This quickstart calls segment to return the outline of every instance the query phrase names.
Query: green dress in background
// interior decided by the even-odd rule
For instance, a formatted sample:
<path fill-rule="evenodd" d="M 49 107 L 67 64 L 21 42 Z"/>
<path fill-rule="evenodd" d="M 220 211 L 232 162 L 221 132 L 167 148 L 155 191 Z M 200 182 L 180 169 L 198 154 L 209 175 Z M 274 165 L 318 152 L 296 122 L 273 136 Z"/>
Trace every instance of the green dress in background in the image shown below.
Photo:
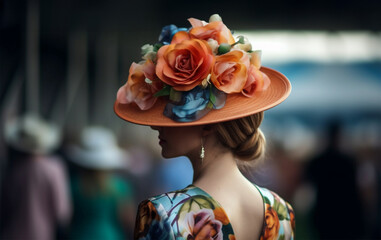
<path fill-rule="evenodd" d="M 122 227 L 118 213 L 122 204 L 130 201 L 132 197 L 132 190 L 130 185 L 122 179 L 111 175 L 105 182 L 105 186 L 102 190 L 97 189 L 90 192 L 85 190 L 79 176 L 73 176 L 71 180 L 71 189 L 73 201 L 73 216 L 70 231 L 70 239 L 77 240 L 86 240 L 90 239 L 94 240 L 101 239 L 113 240 L 120 239 L 126 239 L 125 232 Z"/>

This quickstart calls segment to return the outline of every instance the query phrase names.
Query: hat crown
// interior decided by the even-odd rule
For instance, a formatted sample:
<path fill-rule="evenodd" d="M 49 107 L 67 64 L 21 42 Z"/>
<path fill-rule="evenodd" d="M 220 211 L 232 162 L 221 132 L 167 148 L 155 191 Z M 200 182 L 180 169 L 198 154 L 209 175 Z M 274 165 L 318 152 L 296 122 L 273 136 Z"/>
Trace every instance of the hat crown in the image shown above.
<path fill-rule="evenodd" d="M 83 131 L 81 135 L 81 145 L 85 148 L 89 150 L 91 150 L 98 151 L 102 149 L 113 148 L 117 145 L 117 142 L 115 136 L 111 131 L 107 129 L 102 127 L 98 127 L 94 126 L 95 127 L 89 127 L 84 130 Z"/>
<path fill-rule="evenodd" d="M 61 133 L 59 128 L 53 124 L 48 122 L 37 115 L 33 114 L 26 114 L 26 115 L 16 118 L 7 122 L 5 126 L 5 138 L 7 143 L 17 149 L 28 152 L 33 153 L 47 153 L 54 150 L 59 144 L 61 139 Z"/>

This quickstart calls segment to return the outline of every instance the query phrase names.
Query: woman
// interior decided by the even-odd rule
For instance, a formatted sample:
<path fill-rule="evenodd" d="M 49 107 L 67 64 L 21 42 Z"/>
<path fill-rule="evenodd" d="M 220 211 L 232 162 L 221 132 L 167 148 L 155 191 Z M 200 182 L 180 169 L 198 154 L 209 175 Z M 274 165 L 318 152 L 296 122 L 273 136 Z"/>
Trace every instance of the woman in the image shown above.
<path fill-rule="evenodd" d="M 208 23 L 192 18 L 188 19 L 193 27 L 189 29 L 170 25 L 163 28 L 158 44 L 142 46 L 144 61 L 130 66 L 130 73 L 127 83 L 119 89 L 114 109 L 118 116 L 125 120 L 138 124 L 147 125 L 158 131 L 163 157 L 187 156 L 193 165 L 194 173 L 193 184 L 183 189 L 147 199 L 140 204 L 135 227 L 135 239 L 294 239 L 294 214 L 291 206 L 274 193 L 249 182 L 240 172 L 238 166 L 240 162 L 254 160 L 263 155 L 265 141 L 259 127 L 263 117 L 263 111 L 281 103 L 289 94 L 291 87 L 286 77 L 274 70 L 260 66 L 260 51 L 252 51 L 250 43 L 241 35 L 236 40 L 218 15 L 212 15 Z"/>
<path fill-rule="evenodd" d="M 133 191 L 128 181 L 120 177 L 113 172 L 116 170 L 122 170 L 126 167 L 128 160 L 128 154 L 117 146 L 114 134 L 108 129 L 101 127 L 92 126 L 84 129 L 81 133 L 81 137 L 80 144 L 72 146 L 68 149 L 68 155 L 69 159 L 73 164 L 74 170 L 71 175 L 70 187 L 73 201 L 73 206 L 74 210 L 70 230 L 70 239 L 74 240 L 93 239 L 104 239 L 111 240 L 126 239 L 126 234 L 130 233 L 130 226 L 133 225 L 135 208 L 133 202 Z"/>

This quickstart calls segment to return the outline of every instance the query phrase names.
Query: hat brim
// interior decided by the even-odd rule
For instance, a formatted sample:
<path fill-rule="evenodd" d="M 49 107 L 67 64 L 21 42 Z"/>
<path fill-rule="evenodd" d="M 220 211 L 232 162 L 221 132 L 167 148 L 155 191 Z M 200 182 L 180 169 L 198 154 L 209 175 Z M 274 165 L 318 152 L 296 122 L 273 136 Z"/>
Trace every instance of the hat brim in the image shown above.
<path fill-rule="evenodd" d="M 246 97 L 241 94 L 229 94 L 224 107 L 218 110 L 214 109 L 197 121 L 189 122 L 177 122 L 163 115 L 164 108 L 168 101 L 164 98 L 159 98 L 152 108 L 144 111 L 139 109 L 136 104 L 122 104 L 116 101 L 114 105 L 114 112 L 122 119 L 139 125 L 156 126 L 166 126 L 170 127 L 202 125 L 228 121 L 248 116 L 271 108 L 277 105 L 286 99 L 289 95 L 291 91 L 291 85 L 288 79 L 284 75 L 277 71 L 266 67 L 261 67 L 261 71 L 265 73 L 269 77 L 271 82 L 268 88 L 264 91 L 257 91 L 253 97 Z"/>

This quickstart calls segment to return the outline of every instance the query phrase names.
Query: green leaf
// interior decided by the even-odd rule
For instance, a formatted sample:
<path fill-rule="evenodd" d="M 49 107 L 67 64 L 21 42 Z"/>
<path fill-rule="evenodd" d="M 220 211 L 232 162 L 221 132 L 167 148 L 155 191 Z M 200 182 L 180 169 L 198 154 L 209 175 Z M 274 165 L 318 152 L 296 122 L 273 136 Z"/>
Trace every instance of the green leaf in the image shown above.
<path fill-rule="evenodd" d="M 153 51 L 157 52 L 163 45 L 162 43 L 156 43 L 155 45 L 154 43 L 153 50 Z"/>
<path fill-rule="evenodd" d="M 277 213 L 280 221 L 283 220 L 287 219 L 287 216 L 288 212 L 286 206 L 277 201 L 276 200 L 273 206 L 274 209 Z"/>
<path fill-rule="evenodd" d="M 264 199 L 264 203 L 267 204 L 271 205 L 271 204 L 270 200 L 266 197 L 262 198 Z"/>
<path fill-rule="evenodd" d="M 278 239 L 279 240 L 285 240 L 285 235 L 283 234 L 281 234 Z"/>
<path fill-rule="evenodd" d="M 177 91 L 172 88 L 171 87 L 169 97 L 171 101 L 175 102 L 179 102 L 181 99 L 182 93 L 179 91 Z"/>
<path fill-rule="evenodd" d="M 213 94 L 212 87 L 210 87 L 210 98 L 209 98 L 211 103 L 214 105 L 215 105 L 216 101 L 216 96 Z"/>
<path fill-rule="evenodd" d="M 211 199 L 206 197 L 202 195 L 198 195 L 194 196 L 184 203 L 179 210 L 178 214 L 182 214 L 180 213 L 185 212 L 187 213 L 193 211 L 191 210 L 207 208 L 208 209 L 214 209 L 215 207 L 215 205 Z"/>
<path fill-rule="evenodd" d="M 214 106 L 212 102 L 210 101 L 209 101 L 206 107 L 206 108 L 213 109 Z"/>
<path fill-rule="evenodd" d="M 154 94 L 154 97 L 166 96 L 170 95 L 171 86 L 167 85 L 165 85 L 162 89 Z"/>

